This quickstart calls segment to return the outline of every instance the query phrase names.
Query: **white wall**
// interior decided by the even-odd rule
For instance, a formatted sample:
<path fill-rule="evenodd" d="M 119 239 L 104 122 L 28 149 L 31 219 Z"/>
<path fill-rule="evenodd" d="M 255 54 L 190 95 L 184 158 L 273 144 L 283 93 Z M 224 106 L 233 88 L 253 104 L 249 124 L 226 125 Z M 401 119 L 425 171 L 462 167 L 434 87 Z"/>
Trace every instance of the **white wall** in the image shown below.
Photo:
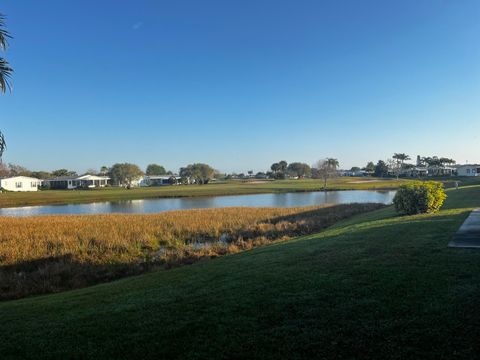
<path fill-rule="evenodd" d="M 0 188 L 2 188 L 9 191 L 13 191 L 17 192 L 22 191 L 22 192 L 27 191 L 36 191 L 41 184 L 41 180 L 36 178 L 19 176 L 15 177 L 0 179 Z"/>
<path fill-rule="evenodd" d="M 458 177 L 459 176 L 480 176 L 480 173 L 477 173 L 477 168 L 480 168 L 480 166 L 465 166 L 463 167 L 459 167 L 457 170 Z"/>

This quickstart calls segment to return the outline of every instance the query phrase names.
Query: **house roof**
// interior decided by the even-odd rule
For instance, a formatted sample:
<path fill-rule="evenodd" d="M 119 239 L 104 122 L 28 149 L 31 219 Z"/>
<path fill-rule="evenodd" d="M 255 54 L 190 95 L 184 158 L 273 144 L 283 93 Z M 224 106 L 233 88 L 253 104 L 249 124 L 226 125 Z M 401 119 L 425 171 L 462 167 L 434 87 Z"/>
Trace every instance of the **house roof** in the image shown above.
<path fill-rule="evenodd" d="M 64 181 L 73 180 L 77 179 L 77 177 L 67 176 L 58 176 L 60 177 L 56 177 L 47 179 L 47 181 Z"/>
<path fill-rule="evenodd" d="M 106 180 L 110 179 L 109 177 L 92 175 L 86 174 L 88 175 L 76 176 L 63 176 L 47 179 L 47 181 L 64 181 L 83 180 Z"/>
<path fill-rule="evenodd" d="M 146 179 L 153 180 L 162 180 L 169 179 L 173 177 L 178 179 L 181 177 L 177 175 L 153 175 L 151 176 L 145 176 Z"/>
<path fill-rule="evenodd" d="M 76 180 L 106 180 L 110 179 L 109 177 L 105 176 L 101 176 L 86 174 L 87 175 L 83 175 L 76 178 Z"/>
<path fill-rule="evenodd" d="M 466 167 L 480 167 L 480 164 L 467 164 L 463 165 L 458 165 L 457 168 Z"/>
<path fill-rule="evenodd" d="M 14 176 L 12 177 L 4 177 L 0 178 L 0 180 L 8 180 L 21 179 L 33 181 L 42 181 L 42 180 L 37 178 L 24 176 Z"/>
<path fill-rule="evenodd" d="M 434 165 L 432 166 L 428 166 L 427 169 L 445 169 L 454 170 L 457 168 L 450 166 L 444 166 L 438 165 Z"/>

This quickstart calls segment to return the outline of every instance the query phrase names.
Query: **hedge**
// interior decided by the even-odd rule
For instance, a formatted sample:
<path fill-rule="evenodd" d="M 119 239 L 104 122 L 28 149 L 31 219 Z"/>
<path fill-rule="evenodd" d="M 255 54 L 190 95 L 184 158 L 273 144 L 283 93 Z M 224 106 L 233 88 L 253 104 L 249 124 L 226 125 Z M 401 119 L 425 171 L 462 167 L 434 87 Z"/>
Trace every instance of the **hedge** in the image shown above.
<path fill-rule="evenodd" d="M 432 181 L 424 182 L 418 181 L 410 184 L 400 186 L 393 200 L 395 208 L 398 212 L 410 215 L 424 213 L 433 213 L 438 212 L 447 196 L 446 195 L 443 188 L 443 183 Z"/>

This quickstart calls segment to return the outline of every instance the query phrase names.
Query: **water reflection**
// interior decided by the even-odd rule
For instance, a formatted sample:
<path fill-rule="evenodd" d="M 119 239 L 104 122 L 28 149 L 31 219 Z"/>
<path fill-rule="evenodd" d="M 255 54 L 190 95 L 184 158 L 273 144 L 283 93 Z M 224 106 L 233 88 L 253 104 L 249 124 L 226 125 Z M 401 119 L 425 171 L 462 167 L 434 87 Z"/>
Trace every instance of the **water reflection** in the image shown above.
<path fill-rule="evenodd" d="M 306 206 L 326 204 L 363 203 L 370 202 L 391 204 L 396 191 L 373 191 L 355 190 L 350 191 L 309 192 L 299 193 L 267 194 L 187 198 L 174 198 L 135 200 L 108 202 L 101 202 L 86 204 L 54 205 L 11 208 L 0 209 L 0 215 L 11 216 L 26 216 L 60 214 L 91 214 L 114 213 L 155 213 L 172 210 L 204 208 L 235 207 L 239 206 L 246 207 L 283 207 Z"/>

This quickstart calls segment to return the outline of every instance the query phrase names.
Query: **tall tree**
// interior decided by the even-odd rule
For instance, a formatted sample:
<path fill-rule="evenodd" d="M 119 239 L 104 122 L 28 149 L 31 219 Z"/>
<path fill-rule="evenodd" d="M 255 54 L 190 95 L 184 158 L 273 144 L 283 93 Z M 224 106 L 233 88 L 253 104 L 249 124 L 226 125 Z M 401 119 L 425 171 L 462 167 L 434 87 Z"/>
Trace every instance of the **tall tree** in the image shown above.
<path fill-rule="evenodd" d="M 180 169 L 179 174 L 184 179 L 189 183 L 188 179 L 193 179 L 199 184 L 206 184 L 213 178 L 215 174 L 215 170 L 207 164 L 200 163 L 190 164 Z"/>
<path fill-rule="evenodd" d="M 99 174 L 97 170 L 93 168 L 90 168 L 86 170 L 84 174 L 85 175 L 93 175 L 95 176 Z"/>
<path fill-rule="evenodd" d="M 5 93 L 7 89 L 11 89 L 10 82 L 11 75 L 13 71 L 10 67 L 8 63 L 4 58 L 0 57 L 0 93 Z M 0 13 L 0 50 L 6 51 L 8 44 L 8 39 L 12 37 L 5 28 L 4 15 Z M 0 163 L 2 160 L 2 156 L 6 148 L 6 143 L 5 138 L 2 132 L 0 130 Z"/>
<path fill-rule="evenodd" d="M 57 169 L 59 170 L 52 171 L 51 175 L 54 177 L 71 176 L 77 176 L 77 173 L 74 171 L 70 171 L 66 169 Z"/>
<path fill-rule="evenodd" d="M 103 177 L 104 176 L 108 173 L 109 169 L 107 166 L 102 166 L 100 169 L 100 173 Z"/>
<path fill-rule="evenodd" d="M 339 161 L 335 158 L 327 158 L 327 161 L 329 165 L 332 169 L 336 171 L 339 166 Z"/>
<path fill-rule="evenodd" d="M 410 156 L 404 153 L 396 153 L 391 157 L 401 163 L 403 165 L 404 162 L 411 159 Z"/>
<path fill-rule="evenodd" d="M 397 162 L 397 166 L 394 168 L 398 171 L 395 171 L 397 179 L 398 179 L 401 171 L 404 167 L 404 162 L 411 159 L 410 156 L 404 153 L 396 153 L 391 157 Z"/>
<path fill-rule="evenodd" d="M 148 176 L 155 175 L 166 175 L 167 173 L 166 169 L 162 166 L 157 164 L 149 164 L 146 169 L 146 175 L 150 175 Z"/>
<path fill-rule="evenodd" d="M 375 166 L 374 173 L 375 176 L 378 177 L 383 177 L 387 175 L 388 173 L 388 167 L 386 163 L 382 160 L 379 160 Z"/>
<path fill-rule="evenodd" d="M 305 163 L 295 162 L 294 163 L 290 163 L 287 168 L 287 172 L 292 176 L 303 177 L 312 175 L 311 174 L 311 169 L 309 165 Z"/>
<path fill-rule="evenodd" d="M 31 176 L 35 178 L 42 179 L 47 179 L 52 177 L 51 173 L 44 171 L 32 171 Z"/>
<path fill-rule="evenodd" d="M 9 176 L 31 176 L 32 172 L 26 168 L 22 166 L 10 163 L 8 164 L 9 172 Z"/>
<path fill-rule="evenodd" d="M 338 160 L 334 158 L 328 158 L 317 161 L 315 168 L 317 176 L 323 179 L 324 181 L 324 190 L 328 189 L 327 188 L 327 182 L 329 178 L 332 178 L 337 176 L 337 168 L 339 164 Z"/>
<path fill-rule="evenodd" d="M 128 163 L 118 163 L 113 165 L 110 169 L 109 174 L 114 184 L 118 185 L 123 186 L 131 187 L 134 181 L 140 178 L 144 174 L 141 170 L 137 165 Z"/>
<path fill-rule="evenodd" d="M 368 162 L 364 169 L 366 171 L 370 172 L 374 172 L 375 170 L 375 165 L 372 161 Z"/>
<path fill-rule="evenodd" d="M 271 169 L 274 174 L 278 172 L 280 168 L 279 163 L 273 163 L 270 168 L 271 168 Z"/>
<path fill-rule="evenodd" d="M 10 81 L 11 75 L 13 71 L 10 67 L 8 63 L 4 58 L 0 57 L 0 92 L 5 93 L 7 89 L 10 90 L 11 88 Z M 5 19 L 4 15 L 0 13 L 0 50 L 6 51 L 8 44 L 8 39 L 12 37 L 5 28 Z"/>
<path fill-rule="evenodd" d="M 443 166 L 448 165 L 452 165 L 456 163 L 456 161 L 452 159 L 443 157 L 442 156 L 439 160 L 440 164 Z"/>
<path fill-rule="evenodd" d="M 279 167 L 279 171 L 280 171 L 284 173 L 286 172 L 288 164 L 285 160 L 283 160 L 278 163 Z"/>

